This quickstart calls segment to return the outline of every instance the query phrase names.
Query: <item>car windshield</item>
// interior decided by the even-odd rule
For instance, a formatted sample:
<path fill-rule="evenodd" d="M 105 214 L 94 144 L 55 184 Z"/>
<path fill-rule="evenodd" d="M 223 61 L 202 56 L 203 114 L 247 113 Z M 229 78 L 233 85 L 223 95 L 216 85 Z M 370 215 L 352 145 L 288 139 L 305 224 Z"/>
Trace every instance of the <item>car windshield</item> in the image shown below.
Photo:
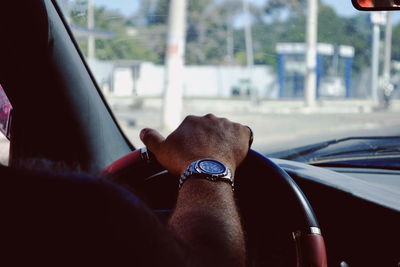
<path fill-rule="evenodd" d="M 144 127 L 156 128 L 166 135 L 188 114 L 202 115 L 210 113 L 250 126 L 255 136 L 253 148 L 261 153 L 269 154 L 325 141 L 356 136 L 400 136 L 400 45 L 400 15 L 395 12 L 362 12 L 354 9 L 350 0 L 201 0 L 58 0 L 60 5 L 76 39 L 101 89 L 124 131 L 136 147 L 143 146 L 139 138 L 139 131 Z M 395 148 L 391 153 L 400 153 Z"/>

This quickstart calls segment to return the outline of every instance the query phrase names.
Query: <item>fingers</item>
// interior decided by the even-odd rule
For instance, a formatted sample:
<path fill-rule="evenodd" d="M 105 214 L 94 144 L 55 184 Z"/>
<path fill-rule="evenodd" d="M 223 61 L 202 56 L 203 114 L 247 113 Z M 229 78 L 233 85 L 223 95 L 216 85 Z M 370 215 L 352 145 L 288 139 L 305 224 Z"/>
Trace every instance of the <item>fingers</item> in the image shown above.
<path fill-rule="evenodd" d="M 161 144 L 165 139 L 159 132 L 153 129 L 148 128 L 144 128 L 140 133 L 140 138 L 145 145 L 149 150 L 153 152 L 157 152 Z"/>

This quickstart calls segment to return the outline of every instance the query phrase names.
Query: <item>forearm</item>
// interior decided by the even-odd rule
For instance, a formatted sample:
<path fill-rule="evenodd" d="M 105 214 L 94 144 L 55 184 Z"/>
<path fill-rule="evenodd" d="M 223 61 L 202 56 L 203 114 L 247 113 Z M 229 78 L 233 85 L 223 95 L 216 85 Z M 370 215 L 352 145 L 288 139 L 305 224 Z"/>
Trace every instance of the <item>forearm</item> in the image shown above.
<path fill-rule="evenodd" d="M 191 248 L 199 259 L 208 260 L 205 264 L 208 266 L 245 266 L 245 248 L 244 237 L 231 186 L 223 182 L 212 182 L 200 179 L 193 178 L 186 181 L 179 193 L 176 208 L 170 220 L 170 227 L 183 242 Z"/>

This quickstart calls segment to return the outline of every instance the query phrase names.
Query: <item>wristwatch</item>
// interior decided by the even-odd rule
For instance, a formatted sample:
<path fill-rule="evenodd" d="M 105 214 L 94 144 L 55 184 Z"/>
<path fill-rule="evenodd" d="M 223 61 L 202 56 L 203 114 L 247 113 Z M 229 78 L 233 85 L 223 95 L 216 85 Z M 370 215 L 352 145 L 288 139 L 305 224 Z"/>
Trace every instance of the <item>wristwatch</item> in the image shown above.
<path fill-rule="evenodd" d="M 234 178 L 231 171 L 227 166 L 222 163 L 218 161 L 213 159 L 206 158 L 202 159 L 192 162 L 189 166 L 184 173 L 180 176 L 179 189 L 187 179 L 192 178 L 196 178 L 205 179 L 214 182 L 220 182 L 218 181 L 229 183 L 232 187 L 232 191 L 234 188 Z"/>

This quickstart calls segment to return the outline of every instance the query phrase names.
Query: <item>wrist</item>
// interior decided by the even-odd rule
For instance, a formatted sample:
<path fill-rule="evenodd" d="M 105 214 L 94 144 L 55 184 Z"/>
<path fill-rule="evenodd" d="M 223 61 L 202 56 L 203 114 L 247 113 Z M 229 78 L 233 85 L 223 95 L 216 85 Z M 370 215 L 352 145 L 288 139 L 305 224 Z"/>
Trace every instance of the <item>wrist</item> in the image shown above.
<path fill-rule="evenodd" d="M 196 192 L 196 194 L 204 194 L 208 196 L 210 194 L 224 194 L 234 192 L 231 185 L 227 183 L 223 182 L 214 182 L 204 179 L 198 179 L 194 178 L 192 179 L 188 179 L 182 186 L 179 191 L 179 192 L 184 194 L 190 192 L 189 194 L 192 195 Z"/>

